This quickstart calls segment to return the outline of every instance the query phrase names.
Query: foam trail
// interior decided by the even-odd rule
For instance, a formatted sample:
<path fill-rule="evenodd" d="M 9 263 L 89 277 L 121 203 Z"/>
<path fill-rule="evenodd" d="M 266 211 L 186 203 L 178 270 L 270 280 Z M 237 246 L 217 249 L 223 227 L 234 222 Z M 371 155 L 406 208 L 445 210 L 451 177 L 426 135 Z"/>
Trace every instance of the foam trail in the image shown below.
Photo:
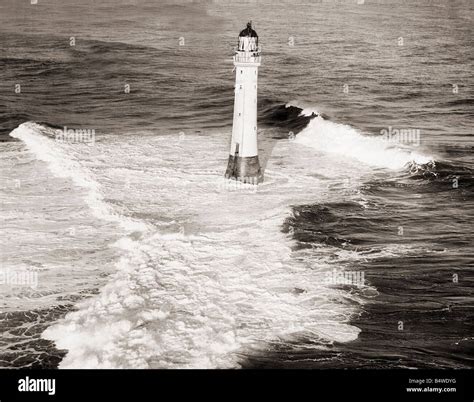
<path fill-rule="evenodd" d="M 76 310 L 45 330 L 42 337 L 55 341 L 58 348 L 69 350 L 60 368 L 221 368 L 238 367 L 244 356 L 263 352 L 276 344 L 298 342 L 302 339 L 309 340 L 316 348 L 335 343 L 355 340 L 361 330 L 350 324 L 350 319 L 362 302 L 358 296 L 324 284 L 325 274 L 333 268 L 333 263 L 322 259 L 312 261 L 292 250 L 291 241 L 280 229 L 289 212 L 288 205 L 320 196 L 324 183 L 313 177 L 300 174 L 314 155 L 304 148 L 295 162 L 291 157 L 291 145 L 285 142 L 273 150 L 283 158 L 283 167 L 270 165 L 270 171 L 285 171 L 293 180 L 269 180 L 260 193 L 229 192 L 221 188 L 221 162 L 215 158 L 217 152 L 226 152 L 227 146 L 221 135 L 210 136 L 204 145 L 201 137 L 188 135 L 185 142 L 175 143 L 163 136 L 147 136 L 144 142 L 131 137 L 125 147 L 123 135 L 118 142 L 108 139 L 106 150 L 81 144 L 59 144 L 47 137 L 56 131 L 28 122 L 13 132 L 12 136 L 22 139 L 38 158 L 45 161 L 56 175 L 71 178 L 77 184 L 87 189 L 87 201 L 96 215 L 122 224 L 130 220 L 115 214 L 107 200 L 119 193 L 124 166 L 120 162 L 127 159 L 126 167 L 135 180 L 128 202 L 138 209 L 145 204 L 149 218 L 163 217 L 189 227 L 189 234 L 158 232 L 151 228 L 140 237 L 123 238 L 116 243 L 124 252 L 117 264 L 117 270 L 97 295 L 78 303 Z M 154 156 L 147 161 L 147 171 L 143 170 L 143 154 Z M 85 164 L 98 163 L 96 171 Z M 177 153 L 181 169 L 176 171 Z M 202 156 L 196 164 L 196 151 Z M 330 163 L 327 167 L 333 173 L 335 168 Z"/>
<path fill-rule="evenodd" d="M 335 123 L 317 116 L 296 137 L 295 142 L 311 147 L 323 152 L 332 153 L 357 160 L 368 165 L 396 170 L 404 168 L 406 165 L 414 162 L 419 165 L 425 164 L 433 161 L 432 157 L 423 155 L 403 146 L 392 144 L 382 138 L 364 136 L 355 129 L 347 125 Z M 307 115 L 315 110 L 303 110 L 302 114 Z"/>
<path fill-rule="evenodd" d="M 10 133 L 11 137 L 22 140 L 30 151 L 35 155 L 37 159 L 47 162 L 49 168 L 54 175 L 58 177 L 72 179 L 75 184 L 86 189 L 87 193 L 85 200 L 93 212 L 94 216 L 108 221 L 117 222 L 120 226 L 129 231 L 146 231 L 147 225 L 141 222 L 123 216 L 115 212 L 111 206 L 105 202 L 101 190 L 101 186 L 94 179 L 91 173 L 69 154 L 65 153 L 61 146 L 50 138 L 55 136 L 57 130 L 46 127 L 42 125 L 30 122 L 27 122 L 22 124 Z"/>
<path fill-rule="evenodd" d="M 334 342 L 347 342 L 358 338 L 359 329 L 347 323 L 354 309 L 335 301 L 346 292 L 330 289 L 321 283 L 322 272 L 308 270 L 305 266 L 292 263 L 284 235 L 273 232 L 273 242 L 278 242 L 278 247 L 265 241 L 270 235 L 264 231 L 255 230 L 248 239 L 237 246 L 234 239 L 243 237 L 241 232 L 233 232 L 186 236 L 178 234 L 161 235 L 156 234 L 140 241 L 123 240 L 130 253 L 120 261 L 117 273 L 97 297 L 81 302 L 78 311 L 69 314 L 66 319 L 46 330 L 42 336 L 55 340 L 58 348 L 70 350 L 59 368 L 223 368 L 238 367 L 242 355 L 265 349 L 272 343 L 287 342 L 305 336 L 322 345 Z M 262 246 L 256 247 L 251 244 L 255 240 L 263 242 Z"/>
<path fill-rule="evenodd" d="M 316 349 L 336 342 L 347 342 L 356 339 L 360 330 L 349 323 L 361 303 L 357 295 L 325 284 L 326 274 L 333 266 L 321 258 L 311 261 L 292 249 L 292 241 L 281 229 L 282 223 L 291 211 L 288 206 L 299 200 L 319 197 L 324 184 L 311 176 L 307 177 L 298 173 L 314 155 L 303 148 L 302 157 L 291 163 L 291 146 L 285 142 L 275 149 L 284 159 L 283 167 L 271 166 L 270 171 L 287 170 L 288 176 L 295 179 L 270 181 L 256 193 L 229 191 L 220 185 L 222 179 L 221 162 L 214 155 L 227 152 L 227 145 L 222 135 L 208 136 L 205 144 L 199 135 L 190 135 L 181 143 L 170 142 L 166 136 L 147 136 L 145 141 L 134 141 L 134 136 L 124 147 L 124 136 L 118 142 L 108 141 L 107 164 L 114 165 L 126 155 L 133 155 L 126 164 L 134 173 L 134 202 L 153 202 L 149 217 L 164 216 L 187 228 L 181 233 L 169 232 L 172 228 L 149 232 L 138 239 L 124 238 L 118 242 L 121 248 L 127 250 L 117 264 L 117 271 L 97 295 L 78 304 L 77 310 L 44 331 L 43 337 L 55 341 L 58 348 L 69 350 L 59 368 L 221 368 L 238 367 L 246 356 L 263 353 L 274 345 L 298 343 L 301 339 L 310 340 Z M 142 154 L 154 155 L 148 162 L 148 170 L 141 173 Z M 181 159 L 172 159 L 179 153 Z M 178 162 L 181 170 L 175 169 Z"/>

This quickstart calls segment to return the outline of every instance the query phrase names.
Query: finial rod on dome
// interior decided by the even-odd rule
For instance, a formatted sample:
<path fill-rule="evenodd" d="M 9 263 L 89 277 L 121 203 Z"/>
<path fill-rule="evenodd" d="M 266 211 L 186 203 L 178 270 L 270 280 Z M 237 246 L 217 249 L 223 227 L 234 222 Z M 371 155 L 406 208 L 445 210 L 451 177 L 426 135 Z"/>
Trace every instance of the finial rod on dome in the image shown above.
<path fill-rule="evenodd" d="M 252 21 L 249 21 L 247 24 L 246 28 L 240 32 L 239 37 L 254 37 L 258 38 L 258 36 L 256 32 L 252 27 Z"/>

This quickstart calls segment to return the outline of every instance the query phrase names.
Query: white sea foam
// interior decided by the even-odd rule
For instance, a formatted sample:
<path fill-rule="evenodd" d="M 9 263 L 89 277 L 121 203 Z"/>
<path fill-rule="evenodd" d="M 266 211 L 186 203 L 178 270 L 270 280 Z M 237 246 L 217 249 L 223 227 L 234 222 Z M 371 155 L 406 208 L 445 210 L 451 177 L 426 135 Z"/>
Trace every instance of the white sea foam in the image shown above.
<path fill-rule="evenodd" d="M 62 132 L 31 122 L 27 122 L 22 124 L 10 133 L 11 137 L 22 140 L 28 148 L 38 159 L 48 163 L 49 168 L 53 174 L 59 177 L 72 179 L 75 184 L 86 189 L 87 193 L 85 200 L 96 217 L 110 221 L 118 222 L 124 229 L 132 231 L 142 231 L 147 229 L 147 226 L 142 222 L 130 219 L 116 212 L 110 205 L 105 202 L 101 191 L 101 187 L 85 167 L 81 166 L 81 161 L 76 159 L 64 151 L 64 145 L 54 141 L 55 135 Z M 80 145 L 85 149 L 86 145 Z"/>
<path fill-rule="evenodd" d="M 244 356 L 262 352 L 276 343 L 288 344 L 303 338 L 322 345 L 355 340 L 360 330 L 349 323 L 360 302 L 357 296 L 325 284 L 326 272 L 334 268 L 332 263 L 307 258 L 302 261 L 292 250 L 292 238 L 281 232 L 281 226 L 290 211 L 289 205 L 314 200 L 327 194 L 327 185 L 311 174 L 310 161 L 314 153 L 303 146 L 297 159 L 292 158 L 294 145 L 286 141 L 273 149 L 273 154 L 283 165 L 268 165 L 268 181 L 254 193 L 229 190 L 221 185 L 227 146 L 222 135 L 207 137 L 204 144 L 200 136 L 188 135 L 182 143 L 174 142 L 165 137 L 126 137 L 108 138 L 106 146 L 97 141 L 94 160 L 100 155 L 99 167 L 92 171 L 70 144 L 56 144 L 44 134 L 44 128 L 29 123 L 21 126 L 12 135 L 26 142 L 29 148 L 59 176 L 68 177 L 88 191 L 87 202 L 99 217 L 123 221 L 124 217 L 114 211 L 113 202 L 116 197 L 141 216 L 149 230 L 139 238 L 124 237 L 116 245 L 126 251 L 117 263 L 117 270 L 97 295 L 79 303 L 77 309 L 42 334 L 69 352 L 59 367 L 66 368 L 143 368 L 150 367 L 185 368 L 237 367 Z M 317 171 L 324 177 L 335 173 L 333 163 L 327 163 L 326 168 L 320 165 Z M 124 192 L 120 185 L 124 177 L 130 177 L 129 189 Z M 169 222 L 169 226 L 158 224 L 154 229 L 150 223 L 158 218 Z M 223 161 L 216 160 L 215 154 L 223 154 Z"/>
<path fill-rule="evenodd" d="M 350 158 L 372 166 L 393 169 L 403 169 L 408 163 L 425 164 L 431 162 L 433 158 L 414 151 L 408 147 L 391 143 L 380 137 L 373 137 L 364 135 L 354 128 L 344 124 L 335 123 L 317 116 L 297 135 L 294 142 L 314 148 L 320 151 L 339 155 L 343 158 Z M 312 108 L 307 108 L 302 110 L 301 114 L 305 116 L 309 116 L 313 113 L 318 113 L 316 109 Z"/>
<path fill-rule="evenodd" d="M 281 174 L 292 180 L 280 180 L 275 172 L 283 170 L 270 164 L 268 180 L 256 193 L 230 191 L 221 185 L 222 176 L 221 161 L 215 159 L 216 152 L 226 156 L 226 145 L 221 136 L 208 137 L 204 145 L 201 137 L 188 135 L 183 143 L 177 144 L 164 137 L 149 137 L 136 143 L 131 137 L 126 145 L 123 138 L 116 144 L 110 141 L 103 155 L 112 165 L 128 156 L 127 165 L 134 173 L 130 198 L 138 209 L 142 206 L 160 216 L 170 216 L 170 230 L 160 224 L 160 230 L 138 240 L 123 238 L 118 245 L 128 251 L 117 264 L 117 271 L 98 295 L 79 304 L 78 310 L 45 331 L 44 337 L 54 340 L 59 348 L 68 349 L 68 354 L 59 367 L 66 368 L 79 367 L 102 368 L 148 367 L 187 368 L 237 367 L 244 356 L 262 352 L 275 342 L 291 342 L 304 337 L 322 345 L 337 341 L 344 342 L 356 339 L 360 330 L 348 323 L 358 304 L 348 303 L 354 296 L 324 284 L 325 271 L 332 269 L 327 263 L 303 263 L 293 255 L 291 238 L 281 232 L 281 226 L 293 202 L 313 199 L 323 191 L 318 179 L 295 174 L 305 166 L 312 153 L 301 153 L 295 167 L 288 163 Z M 285 143 L 273 152 L 290 158 L 292 145 Z M 146 161 L 147 171 L 143 171 L 143 157 L 153 155 Z M 183 229 L 170 232 L 176 224 Z"/>
<path fill-rule="evenodd" d="M 96 298 L 84 302 L 78 311 L 70 314 L 63 322 L 48 329 L 43 336 L 55 340 L 58 347 L 70 350 L 60 367 L 115 368 L 119 367 L 216 368 L 236 367 L 243 355 L 263 349 L 273 342 L 295 339 L 299 336 L 320 340 L 345 342 L 356 338 L 360 330 L 347 324 L 351 310 L 336 301 L 344 292 L 324 287 L 322 273 L 292 262 L 284 236 L 276 234 L 270 243 L 264 231 L 247 229 L 217 234 L 195 235 L 155 235 L 141 242 L 126 240 L 131 255 L 120 260 L 118 272 Z M 260 245 L 251 244 L 259 240 Z"/>

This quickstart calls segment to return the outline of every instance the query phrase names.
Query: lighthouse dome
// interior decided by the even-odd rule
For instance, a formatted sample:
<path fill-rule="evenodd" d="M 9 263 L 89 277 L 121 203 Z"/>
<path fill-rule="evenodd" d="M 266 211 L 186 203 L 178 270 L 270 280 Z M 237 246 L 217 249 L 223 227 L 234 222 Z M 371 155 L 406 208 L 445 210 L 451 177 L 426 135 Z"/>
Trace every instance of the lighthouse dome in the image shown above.
<path fill-rule="evenodd" d="M 248 24 L 247 22 L 247 27 L 243 30 L 240 32 L 239 37 L 253 37 L 258 38 L 258 36 L 255 30 L 252 29 L 252 24 L 250 21 Z"/>

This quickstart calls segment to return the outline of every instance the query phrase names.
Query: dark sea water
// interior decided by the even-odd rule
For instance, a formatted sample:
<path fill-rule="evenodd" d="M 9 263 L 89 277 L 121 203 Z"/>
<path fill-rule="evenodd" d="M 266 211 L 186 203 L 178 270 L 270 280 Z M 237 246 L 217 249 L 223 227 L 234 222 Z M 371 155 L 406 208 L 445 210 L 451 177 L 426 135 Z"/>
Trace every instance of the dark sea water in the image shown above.
<path fill-rule="evenodd" d="M 26 1 L 0 0 L 0 177 L 2 270 L 35 273 L 38 286 L 0 285 L 0 367 L 167 368 L 291 367 L 296 368 L 473 368 L 474 168 L 473 1 L 251 1 L 145 1 L 39 0 L 35 6 Z M 251 18 L 263 48 L 258 101 L 260 159 L 265 170 L 265 182 L 257 188 L 232 185 L 223 179 L 231 136 L 234 79 L 232 57 L 237 34 Z M 63 127 L 95 130 L 94 144 L 55 141 Z M 327 280 L 345 272 L 363 282 Z M 408 137 L 386 137 L 401 129 L 409 130 Z"/>

